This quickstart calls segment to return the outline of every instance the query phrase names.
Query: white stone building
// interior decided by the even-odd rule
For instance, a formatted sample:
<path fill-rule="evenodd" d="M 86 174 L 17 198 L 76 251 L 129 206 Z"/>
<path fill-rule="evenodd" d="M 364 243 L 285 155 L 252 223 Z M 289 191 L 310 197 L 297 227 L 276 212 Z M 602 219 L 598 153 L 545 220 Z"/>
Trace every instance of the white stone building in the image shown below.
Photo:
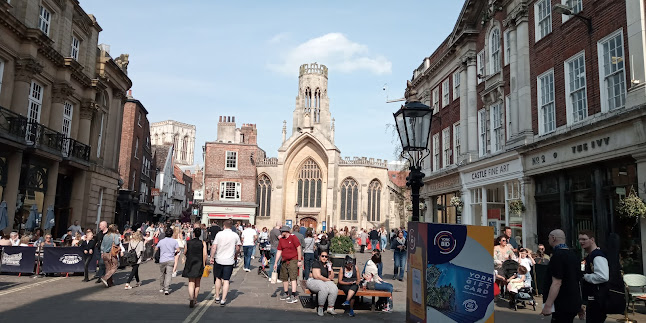
<path fill-rule="evenodd" d="M 340 150 L 334 145 L 334 120 L 331 116 L 327 91 L 328 71 L 326 66 L 313 63 L 300 66 L 298 93 L 293 116 L 292 136 L 287 137 L 286 121 L 283 126 L 283 143 L 279 149 L 277 158 L 263 158 L 257 162 L 258 186 L 257 193 L 258 211 L 255 221 L 258 226 L 272 227 L 277 222 L 311 226 L 321 231 L 324 221 L 327 228 L 335 225 L 339 228 L 355 226 L 366 227 L 386 225 L 390 226 L 389 219 L 390 215 L 388 186 L 393 185 L 389 179 L 386 161 L 372 158 L 342 158 Z"/>
<path fill-rule="evenodd" d="M 173 144 L 175 148 L 173 157 L 177 165 L 184 166 L 193 165 L 194 159 L 195 136 L 196 126 L 172 120 L 151 123 L 150 127 L 151 139 L 153 145 Z"/>

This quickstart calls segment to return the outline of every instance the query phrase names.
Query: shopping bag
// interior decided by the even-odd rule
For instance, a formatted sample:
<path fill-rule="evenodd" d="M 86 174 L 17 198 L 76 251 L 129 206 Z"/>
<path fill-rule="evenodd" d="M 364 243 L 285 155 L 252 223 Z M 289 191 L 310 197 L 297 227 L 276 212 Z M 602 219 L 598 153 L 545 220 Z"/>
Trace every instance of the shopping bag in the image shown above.
<path fill-rule="evenodd" d="M 271 283 L 274 284 L 277 282 L 278 276 L 278 274 L 275 270 L 273 273 L 272 271 L 271 279 Z"/>
<path fill-rule="evenodd" d="M 212 269 L 212 266 L 211 265 L 207 265 L 204 267 L 203 276 L 201 277 L 207 277 L 209 276 Z"/>

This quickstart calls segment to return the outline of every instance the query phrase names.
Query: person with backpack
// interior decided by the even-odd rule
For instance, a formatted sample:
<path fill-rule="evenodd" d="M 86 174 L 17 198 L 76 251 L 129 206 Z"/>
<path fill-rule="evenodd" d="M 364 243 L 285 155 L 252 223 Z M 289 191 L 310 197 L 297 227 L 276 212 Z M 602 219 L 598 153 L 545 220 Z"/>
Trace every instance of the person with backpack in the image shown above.
<path fill-rule="evenodd" d="M 134 277 L 136 281 L 135 287 L 139 287 L 141 285 L 138 271 L 143 257 L 142 257 L 145 247 L 142 235 L 140 231 L 136 231 L 132 236 L 126 253 L 125 258 L 128 264 L 132 266 L 132 270 L 128 276 L 125 286 L 126 290 L 132 289 L 130 283 Z"/>
<path fill-rule="evenodd" d="M 587 255 L 585 259 L 585 269 L 583 277 L 581 281 L 581 290 L 584 301 L 588 300 L 585 308 L 586 322 L 590 323 L 605 322 L 607 315 L 605 307 L 607 301 L 606 297 L 608 293 L 608 284 L 610 277 L 609 261 L 605 253 L 597 246 L 594 233 L 589 230 L 583 230 L 579 232 L 578 239 L 581 246 L 585 251 Z"/>

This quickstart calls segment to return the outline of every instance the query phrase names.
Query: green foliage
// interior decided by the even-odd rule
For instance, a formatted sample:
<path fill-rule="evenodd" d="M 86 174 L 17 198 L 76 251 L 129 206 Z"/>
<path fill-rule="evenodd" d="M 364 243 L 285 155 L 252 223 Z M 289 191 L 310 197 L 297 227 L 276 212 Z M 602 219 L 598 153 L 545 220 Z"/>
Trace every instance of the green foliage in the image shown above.
<path fill-rule="evenodd" d="M 641 200 L 632 187 L 628 196 L 620 200 L 617 210 L 622 216 L 630 218 L 646 217 L 646 205 L 642 199 Z"/>
<path fill-rule="evenodd" d="M 338 254 L 354 254 L 354 248 L 353 243 L 350 237 L 344 236 L 336 236 L 331 239 L 330 247 L 329 249 L 331 253 Z"/>

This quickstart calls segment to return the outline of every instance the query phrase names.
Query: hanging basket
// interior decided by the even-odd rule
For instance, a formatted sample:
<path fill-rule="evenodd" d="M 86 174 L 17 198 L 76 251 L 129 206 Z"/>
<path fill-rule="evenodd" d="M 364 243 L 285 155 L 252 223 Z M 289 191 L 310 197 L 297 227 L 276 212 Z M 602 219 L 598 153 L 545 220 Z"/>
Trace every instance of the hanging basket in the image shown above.
<path fill-rule="evenodd" d="M 646 217 L 646 204 L 636 193 L 632 187 L 630 193 L 624 198 L 620 200 L 619 204 L 616 209 L 623 217 L 631 218 Z"/>
<path fill-rule="evenodd" d="M 526 210 L 526 209 L 522 201 L 523 200 L 517 199 L 509 202 L 509 209 L 510 213 L 515 215 L 517 216 L 522 215 L 520 214 Z"/>

